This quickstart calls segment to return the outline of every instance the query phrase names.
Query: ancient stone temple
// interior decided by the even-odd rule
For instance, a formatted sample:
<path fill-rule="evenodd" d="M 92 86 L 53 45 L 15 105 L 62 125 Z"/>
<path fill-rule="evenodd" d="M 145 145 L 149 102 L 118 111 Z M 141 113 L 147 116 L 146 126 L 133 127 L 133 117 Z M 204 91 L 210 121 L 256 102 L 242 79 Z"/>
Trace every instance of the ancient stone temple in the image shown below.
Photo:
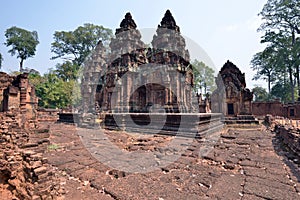
<path fill-rule="evenodd" d="M 29 82 L 27 73 L 21 74 L 17 76 L 11 76 L 3 72 L 0 72 L 0 112 L 17 110 L 24 114 L 28 120 L 29 119 L 35 118 L 35 114 L 37 106 L 38 99 L 35 95 L 35 90 L 33 86 Z"/>
<path fill-rule="evenodd" d="M 245 74 L 240 71 L 238 67 L 231 62 L 227 61 L 220 70 L 216 79 L 217 89 L 213 92 L 212 97 L 213 101 L 211 102 L 216 105 L 212 105 L 213 112 L 218 112 L 222 113 L 226 116 L 252 115 L 252 107 L 251 103 L 253 98 L 253 94 L 250 90 L 246 88 Z"/>
<path fill-rule="evenodd" d="M 119 113 L 130 112 L 142 113 L 145 112 L 191 112 L 196 111 L 192 104 L 193 73 L 188 50 L 186 48 L 184 39 L 180 33 L 180 29 L 177 25 L 170 11 L 167 10 L 153 37 L 150 47 L 145 44 L 141 39 L 141 34 L 137 26 L 130 13 L 127 13 L 120 24 L 120 28 L 116 29 L 115 36 L 109 45 L 111 51 L 107 52 L 101 42 L 99 42 L 94 52 L 84 65 L 84 70 L 82 83 L 83 105 L 83 112 L 98 112 L 103 111 Z"/>
<path fill-rule="evenodd" d="M 28 75 L 27 73 L 21 74 L 17 76 L 12 76 L 3 72 L 0 72 L 0 117 L 7 116 L 13 116 L 14 122 L 20 125 L 20 127 L 27 129 L 31 129 L 36 127 L 37 117 L 37 107 L 38 99 L 35 94 L 35 90 L 33 86 L 29 82 Z"/>

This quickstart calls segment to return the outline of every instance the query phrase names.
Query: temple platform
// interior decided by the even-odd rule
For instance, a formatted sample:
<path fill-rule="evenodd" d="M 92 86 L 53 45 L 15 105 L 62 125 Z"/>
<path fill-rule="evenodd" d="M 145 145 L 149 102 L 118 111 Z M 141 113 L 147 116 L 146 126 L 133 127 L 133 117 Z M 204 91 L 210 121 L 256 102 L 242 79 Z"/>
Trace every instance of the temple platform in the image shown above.
<path fill-rule="evenodd" d="M 201 138 L 202 135 L 219 131 L 223 128 L 222 114 L 216 113 L 110 113 L 105 116 L 103 127 L 107 129 L 119 130 L 123 130 L 129 132 L 133 132 L 153 134 L 172 135 L 177 136 L 190 137 Z"/>

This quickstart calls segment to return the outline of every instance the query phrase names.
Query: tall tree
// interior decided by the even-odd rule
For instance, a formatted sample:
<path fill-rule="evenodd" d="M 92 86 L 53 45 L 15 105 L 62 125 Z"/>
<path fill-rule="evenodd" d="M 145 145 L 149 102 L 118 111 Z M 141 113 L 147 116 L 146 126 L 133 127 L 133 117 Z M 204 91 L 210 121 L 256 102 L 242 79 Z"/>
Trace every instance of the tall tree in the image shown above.
<path fill-rule="evenodd" d="M 101 26 L 90 24 L 85 24 L 77 28 L 73 31 L 56 31 L 54 34 L 54 41 L 51 45 L 51 51 L 56 54 L 52 59 L 61 58 L 65 59 L 70 60 L 75 64 L 80 66 L 92 50 L 97 44 L 100 39 L 104 43 L 102 44 L 107 45 L 113 35 L 111 29 L 105 28 Z"/>
<path fill-rule="evenodd" d="M 292 95 L 290 91 L 290 84 L 283 83 L 279 82 L 278 82 L 272 87 L 271 92 L 270 94 L 272 98 L 277 98 L 281 99 L 282 102 L 287 103 L 291 100 L 291 97 Z"/>
<path fill-rule="evenodd" d="M 277 33 L 273 31 L 269 31 L 264 34 L 265 35 L 262 40 L 263 43 L 267 43 L 269 47 L 265 48 L 273 49 L 271 50 L 275 53 L 273 65 L 279 73 L 286 73 L 288 74 L 289 84 L 290 94 L 292 102 L 296 101 L 295 100 L 295 93 L 294 95 L 296 80 L 297 82 L 297 75 L 299 67 L 299 63 L 298 65 L 299 59 L 297 56 L 294 56 L 297 51 L 297 45 L 291 46 L 290 43 L 291 38 L 282 31 L 280 31 Z M 281 80 L 277 79 L 277 82 Z M 286 81 L 283 83 L 286 84 Z"/>
<path fill-rule="evenodd" d="M 297 83 L 298 95 L 300 97 L 300 86 L 299 63 L 300 56 L 299 47 L 299 37 L 296 36 L 300 34 L 300 0 L 268 0 L 263 9 L 259 14 L 262 18 L 263 22 L 259 30 L 261 31 L 265 31 L 265 36 L 261 42 L 263 43 L 267 42 L 271 46 L 278 48 L 278 50 L 283 56 L 277 58 L 285 62 L 288 69 L 290 82 L 290 89 L 292 97 L 292 101 L 294 102 L 294 86 L 293 75 Z"/>
<path fill-rule="evenodd" d="M 257 53 L 256 53 L 251 61 L 252 67 L 255 71 L 257 71 L 254 77 L 253 76 L 253 80 L 257 80 L 262 79 L 267 81 L 268 83 L 268 93 L 270 93 L 271 89 L 271 83 L 273 83 L 276 79 L 277 72 L 276 69 L 277 65 L 276 64 L 276 57 L 277 53 L 273 48 L 267 47 L 264 51 Z"/>
<path fill-rule="evenodd" d="M 20 58 L 20 71 L 24 70 L 23 69 L 23 61 L 29 58 L 34 56 L 36 51 L 36 47 L 39 43 L 38 39 L 38 35 L 36 31 L 31 32 L 27 30 L 14 26 L 6 30 L 5 34 L 6 40 L 5 44 L 7 47 L 11 47 L 11 48 L 8 52 L 13 56 L 17 54 L 17 58 Z"/>
<path fill-rule="evenodd" d="M 77 79 L 80 67 L 80 66 L 69 61 L 67 61 L 61 64 L 57 64 L 56 66 L 56 69 L 54 71 L 55 74 L 64 81 L 68 82 L 72 80 L 76 80 Z"/>
<path fill-rule="evenodd" d="M 215 85 L 214 70 L 201 61 L 201 62 L 196 59 L 192 62 L 194 77 L 194 86 L 195 92 L 199 93 L 203 93 L 206 95 L 207 93 L 211 93 L 216 87 Z"/>
<path fill-rule="evenodd" d="M 269 100 L 269 95 L 266 90 L 265 88 L 259 86 L 255 86 L 252 90 L 254 97 L 254 101 L 265 101 Z"/>

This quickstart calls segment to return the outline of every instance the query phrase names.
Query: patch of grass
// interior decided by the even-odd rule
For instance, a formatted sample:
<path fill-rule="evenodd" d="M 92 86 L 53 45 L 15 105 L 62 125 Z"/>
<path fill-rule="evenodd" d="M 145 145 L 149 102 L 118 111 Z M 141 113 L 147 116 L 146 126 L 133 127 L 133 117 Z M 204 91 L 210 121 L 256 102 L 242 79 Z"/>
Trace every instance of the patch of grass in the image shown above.
<path fill-rule="evenodd" d="M 52 144 L 48 145 L 47 149 L 50 150 L 56 150 L 60 148 L 59 145 L 55 144 Z"/>

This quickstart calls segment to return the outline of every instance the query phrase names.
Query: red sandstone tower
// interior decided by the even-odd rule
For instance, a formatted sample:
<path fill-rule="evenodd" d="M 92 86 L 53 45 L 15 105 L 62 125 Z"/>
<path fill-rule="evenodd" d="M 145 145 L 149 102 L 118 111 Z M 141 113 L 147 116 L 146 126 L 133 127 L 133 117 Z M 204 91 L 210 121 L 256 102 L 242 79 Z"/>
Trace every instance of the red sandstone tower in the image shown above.
<path fill-rule="evenodd" d="M 125 17 L 120 24 L 120 28 L 116 29 L 115 38 L 111 40 L 109 54 L 104 48 L 100 41 L 94 53 L 85 64 L 82 86 L 83 102 L 83 113 L 101 111 L 125 113 L 128 112 L 191 112 L 196 111 L 192 104 L 193 73 L 188 50 L 186 48 L 185 41 L 180 33 L 180 29 L 177 25 L 170 11 L 167 10 L 153 37 L 150 47 L 144 44 L 141 38 L 141 34 L 130 13 L 126 13 Z"/>

